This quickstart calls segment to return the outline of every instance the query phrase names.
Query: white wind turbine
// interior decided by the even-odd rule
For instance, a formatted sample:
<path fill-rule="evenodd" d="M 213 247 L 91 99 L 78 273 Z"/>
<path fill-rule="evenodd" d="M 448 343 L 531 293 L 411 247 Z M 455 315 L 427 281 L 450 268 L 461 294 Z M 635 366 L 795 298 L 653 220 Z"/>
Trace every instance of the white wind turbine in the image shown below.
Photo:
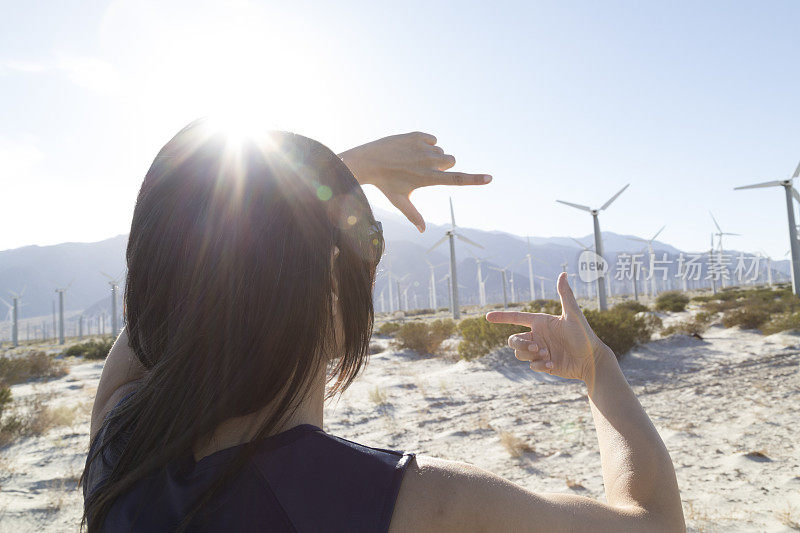
<path fill-rule="evenodd" d="M 600 229 L 598 216 L 599 212 L 608 208 L 631 184 L 627 184 L 599 208 L 591 208 L 587 206 L 568 202 L 560 200 L 556 200 L 557 202 L 591 213 L 593 220 L 595 243 L 595 253 L 602 258 L 603 254 L 602 238 Z M 598 277 L 597 282 L 599 310 L 607 310 L 607 300 L 605 278 L 606 278 L 604 270 Z"/>
<path fill-rule="evenodd" d="M 20 314 L 19 310 L 21 306 L 20 302 L 25 291 L 25 287 L 20 293 L 10 292 L 12 303 L 10 304 L 5 300 L 1 298 L 0 299 L 9 309 L 9 313 L 11 320 L 11 338 L 13 347 L 17 347 L 19 344 L 19 324 Z"/>
<path fill-rule="evenodd" d="M 54 290 L 58 295 L 58 300 L 59 302 L 58 307 L 59 311 L 58 316 L 58 334 L 59 344 L 65 344 L 64 317 L 64 295 L 69 288 L 73 282 L 70 282 L 67 286 L 63 288 L 58 288 Z"/>
<path fill-rule="evenodd" d="M 570 237 L 573 241 L 577 243 L 581 248 L 585 250 L 592 251 L 594 246 L 588 246 L 582 243 L 580 240 Z M 590 283 L 585 283 L 585 295 L 588 300 L 592 297 L 592 287 Z M 576 277 L 574 283 L 573 281 L 573 286 L 577 287 L 578 286 Z"/>
<path fill-rule="evenodd" d="M 429 304 L 431 308 L 435 311 L 438 307 L 436 289 L 435 269 L 439 267 L 448 264 L 446 263 L 442 263 L 437 265 L 433 265 L 430 261 L 426 259 L 427 264 L 428 263 L 430 271 L 429 286 Z"/>
<path fill-rule="evenodd" d="M 508 267 L 503 268 L 489 267 L 493 270 L 499 271 L 501 275 L 503 296 L 503 304 L 505 310 L 508 306 L 508 298 L 506 286 L 507 279 L 506 274 Z"/>
<path fill-rule="evenodd" d="M 112 334 L 115 338 L 119 332 L 118 323 L 117 304 L 118 298 L 117 293 L 119 286 L 119 281 L 111 276 L 101 271 L 100 273 L 107 278 L 111 291 L 111 310 L 112 316 L 111 320 L 112 324 Z"/>
<path fill-rule="evenodd" d="M 646 243 L 646 248 L 648 252 L 650 265 L 649 270 L 651 275 L 650 278 L 651 284 L 650 291 L 652 296 L 655 297 L 658 292 L 653 269 L 655 258 L 653 243 L 655 240 L 665 228 L 663 225 L 655 234 L 651 239 L 645 239 L 637 237 L 628 237 L 628 239 Z"/>
<path fill-rule="evenodd" d="M 533 261 L 538 261 L 536 262 L 543 263 L 538 259 L 533 257 L 533 254 L 531 253 L 530 236 L 527 237 L 528 252 L 525 256 L 528 266 L 529 283 L 530 297 L 531 301 L 536 300 L 535 289 L 534 273 L 533 266 Z"/>
<path fill-rule="evenodd" d="M 709 210 L 709 213 L 715 226 L 717 229 L 716 235 L 718 239 L 718 263 L 720 268 L 722 267 L 723 251 L 723 247 L 722 238 L 724 235 L 735 236 L 741 236 L 737 233 L 723 232 L 721 228 L 712 213 Z M 720 277 L 721 285 L 724 286 L 725 284 L 725 276 Z"/>
<path fill-rule="evenodd" d="M 457 238 L 462 241 L 473 246 L 483 249 L 484 247 L 458 233 L 455 221 L 452 199 L 450 199 L 451 225 L 451 229 L 446 232 L 445 236 L 434 244 L 428 251 L 429 253 L 447 240 L 449 240 L 450 254 L 451 300 L 451 305 L 453 313 L 453 318 L 456 320 L 460 319 L 460 311 L 458 295 L 458 286 L 455 247 L 455 239 Z"/>
<path fill-rule="evenodd" d="M 481 258 L 475 254 L 470 251 L 470 253 L 476 261 L 476 277 L 478 284 L 478 301 L 480 307 L 485 307 L 487 303 L 486 299 L 485 284 L 486 278 L 483 277 L 482 272 L 482 265 L 485 261 L 485 259 Z"/>
<path fill-rule="evenodd" d="M 549 281 L 549 279 L 543 276 L 537 275 L 536 276 L 540 281 L 540 292 L 542 299 L 546 299 L 545 287 L 544 283 L 546 282 L 544 281 Z"/>
<path fill-rule="evenodd" d="M 768 280 L 768 284 L 771 288 L 773 285 L 773 281 L 771 267 L 771 257 L 765 252 L 761 249 L 760 254 L 766 261 L 766 268 Z"/>
<path fill-rule="evenodd" d="M 800 243 L 798 243 L 798 233 L 796 224 L 792 196 L 800 203 L 800 194 L 793 186 L 793 179 L 800 176 L 800 162 L 795 171 L 791 177 L 785 180 L 778 180 L 743 186 L 735 187 L 734 190 L 738 190 L 779 186 L 784 186 L 788 221 L 791 251 L 792 275 L 792 287 L 795 295 L 800 296 Z"/>

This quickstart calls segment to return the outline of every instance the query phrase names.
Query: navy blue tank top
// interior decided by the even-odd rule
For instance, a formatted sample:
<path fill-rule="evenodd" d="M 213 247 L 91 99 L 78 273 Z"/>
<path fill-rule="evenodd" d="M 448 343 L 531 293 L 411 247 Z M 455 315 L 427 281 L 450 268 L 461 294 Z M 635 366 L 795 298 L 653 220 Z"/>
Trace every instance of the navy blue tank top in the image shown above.
<path fill-rule="evenodd" d="M 254 455 L 234 479 L 226 484 L 203 508 L 202 516 L 194 518 L 187 531 L 195 532 L 239 531 L 312 532 L 384 532 L 388 530 L 397 496 L 405 470 L 413 454 L 369 447 L 328 434 L 314 425 L 300 425 L 260 441 Z M 195 462 L 191 455 L 169 463 L 164 469 L 141 480 L 115 501 L 104 523 L 104 531 L 139 531 L 156 532 L 173 530 L 234 457 L 241 445 L 216 452 Z M 110 473 L 124 443 L 115 442 L 91 463 L 84 489 L 84 497 L 102 489 L 103 482 Z M 108 429 L 105 423 L 90 447 L 89 458 L 102 441 Z"/>

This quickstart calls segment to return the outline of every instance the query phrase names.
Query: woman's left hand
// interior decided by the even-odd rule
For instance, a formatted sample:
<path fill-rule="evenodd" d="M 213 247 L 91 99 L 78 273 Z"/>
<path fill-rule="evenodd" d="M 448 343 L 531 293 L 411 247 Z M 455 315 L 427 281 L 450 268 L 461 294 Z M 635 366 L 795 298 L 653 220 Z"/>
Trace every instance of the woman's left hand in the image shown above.
<path fill-rule="evenodd" d="M 446 171 L 455 165 L 455 158 L 451 155 L 445 154 L 442 148 L 436 145 L 437 140 L 435 136 L 420 131 L 386 137 L 343 152 L 340 156 L 353 173 L 360 184 L 372 184 L 379 188 L 394 205 L 423 233 L 425 226 L 425 221 L 411 202 L 409 196 L 417 188 L 434 185 L 482 185 L 490 182 L 492 178 L 486 174 L 473 174 Z"/>

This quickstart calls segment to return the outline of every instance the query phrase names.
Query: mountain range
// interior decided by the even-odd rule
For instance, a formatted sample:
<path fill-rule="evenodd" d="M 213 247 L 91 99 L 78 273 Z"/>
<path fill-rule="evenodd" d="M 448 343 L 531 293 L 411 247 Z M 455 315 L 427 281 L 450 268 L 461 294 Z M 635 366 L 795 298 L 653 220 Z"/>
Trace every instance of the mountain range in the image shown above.
<path fill-rule="evenodd" d="M 27 318 L 51 315 L 57 298 L 55 288 L 66 288 L 64 307 L 71 315 L 81 311 L 87 316 L 106 314 L 110 311 L 109 277 L 124 281 L 127 235 L 119 235 L 102 241 L 89 243 L 66 243 L 48 246 L 28 246 L 0 252 L 0 296 L 9 303 L 11 294 L 23 291 L 20 314 Z M 506 300 L 527 301 L 531 297 L 526 254 L 532 254 L 536 297 L 541 298 L 542 287 L 547 298 L 555 298 L 554 281 L 566 262 L 567 272 L 576 272 L 581 245 L 569 237 L 524 237 L 503 232 L 458 227 L 459 234 L 481 245 L 483 249 L 455 240 L 461 305 L 478 303 L 477 258 L 482 260 L 481 268 L 487 302 L 503 303 L 503 275 L 496 269 L 507 268 Z M 375 287 L 376 308 L 380 311 L 401 308 L 430 308 L 430 264 L 434 265 L 437 306 L 448 306 L 449 251 L 447 241 L 429 252 L 451 226 L 430 224 L 422 235 L 400 215 L 376 208 L 376 217 L 382 222 L 387 250 L 380 264 Z M 632 235 L 622 235 L 605 231 L 603 235 L 604 256 L 613 269 L 621 254 L 642 252 L 645 244 L 631 239 Z M 677 272 L 676 259 L 681 253 L 691 255 L 664 242 L 654 241 L 652 245 L 657 257 L 665 256 L 673 263 L 668 270 L 673 277 Z M 785 279 L 789 272 L 788 260 L 771 262 L 774 279 Z M 610 275 L 613 293 L 630 292 L 631 281 L 614 281 Z M 586 284 L 573 276 L 578 294 L 590 294 Z M 592 234 L 576 239 L 586 247 L 594 247 Z M 4 306 L 0 306 L 0 322 L 9 320 Z M 698 252 L 701 262 L 708 263 L 708 250 Z M 393 280 L 392 292 L 393 303 L 389 304 L 389 280 Z M 406 296 L 398 302 L 397 289 Z M 735 257 L 739 252 L 725 251 Z"/>

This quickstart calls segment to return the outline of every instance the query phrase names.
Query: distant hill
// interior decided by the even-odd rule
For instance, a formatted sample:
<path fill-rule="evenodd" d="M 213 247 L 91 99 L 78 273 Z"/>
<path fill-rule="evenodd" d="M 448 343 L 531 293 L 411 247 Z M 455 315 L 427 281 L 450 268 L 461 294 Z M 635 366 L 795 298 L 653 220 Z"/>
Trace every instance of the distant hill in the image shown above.
<path fill-rule="evenodd" d="M 126 234 L 91 243 L 67 243 L 50 246 L 29 246 L 0 252 L 0 295 L 8 301 L 10 292 L 24 291 L 22 317 L 49 316 L 56 297 L 55 288 L 69 286 L 65 300 L 66 311 L 82 311 L 89 317 L 110 311 L 109 285 L 102 271 L 123 281 L 125 268 Z M 422 235 L 400 215 L 377 209 L 376 216 L 382 222 L 387 243 L 387 252 L 381 263 L 375 289 L 376 301 L 383 295 L 384 305 L 388 305 L 388 273 L 401 280 L 399 289 L 406 291 L 409 307 L 414 307 L 415 294 L 417 308 L 429 307 L 429 290 L 430 270 L 426 259 L 436 266 L 437 304 L 444 307 L 448 303 L 447 282 L 444 278 L 449 272 L 449 250 L 446 242 L 430 253 L 425 252 L 445 235 L 448 226 L 430 224 Z M 508 296 L 510 300 L 512 276 L 517 301 L 530 300 L 527 263 L 525 257 L 529 250 L 525 237 L 497 231 L 487 231 L 470 228 L 459 228 L 464 236 L 484 246 L 481 250 L 456 241 L 456 254 L 458 261 L 458 277 L 462 304 L 477 303 L 478 293 L 476 256 L 483 258 L 482 272 L 485 282 L 488 302 L 503 302 L 501 275 L 491 267 L 508 269 Z M 561 264 L 567 262 L 569 272 L 575 272 L 581 247 L 568 237 L 541 237 L 531 236 L 530 251 L 535 258 L 534 275 L 547 277 L 545 288 L 547 297 L 555 297 L 553 281 L 562 269 Z M 603 231 L 604 255 L 613 266 L 619 253 L 634 253 L 642 250 L 643 243 L 630 240 L 628 236 Z M 666 243 L 654 242 L 654 249 L 659 258 L 664 252 L 672 260 L 682 251 Z M 776 261 L 771 264 L 776 278 L 788 276 L 788 261 Z M 628 290 L 630 284 L 613 282 L 615 292 Z M 593 235 L 585 235 L 577 240 L 593 247 Z M 6 320 L 5 306 L 0 306 L 0 322 Z M 585 284 L 577 282 L 578 291 L 585 290 Z M 537 277 L 535 289 L 538 294 L 541 284 Z M 396 283 L 392 290 L 396 305 Z"/>

